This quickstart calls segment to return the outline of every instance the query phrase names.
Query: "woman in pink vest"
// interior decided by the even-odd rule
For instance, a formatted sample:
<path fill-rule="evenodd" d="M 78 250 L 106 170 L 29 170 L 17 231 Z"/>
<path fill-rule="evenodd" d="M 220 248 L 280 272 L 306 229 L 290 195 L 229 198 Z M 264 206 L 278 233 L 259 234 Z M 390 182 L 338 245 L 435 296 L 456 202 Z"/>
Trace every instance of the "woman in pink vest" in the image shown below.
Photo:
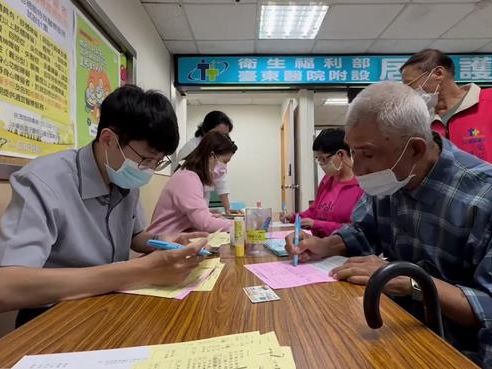
<path fill-rule="evenodd" d="M 196 149 L 187 157 L 181 168 L 172 176 L 161 194 L 153 214 L 151 224 L 147 231 L 156 234 L 164 233 L 169 234 L 177 234 L 184 231 L 197 231 L 214 232 L 218 230 L 230 232 L 234 221 L 216 217 L 209 211 L 208 202 L 204 195 L 204 185 L 212 185 L 214 179 L 224 175 L 227 171 L 227 165 L 238 148 L 229 137 L 218 132 L 209 132 L 203 138 Z"/>
<path fill-rule="evenodd" d="M 303 228 L 311 229 L 314 235 L 321 237 L 326 237 L 346 223 L 350 223 L 351 212 L 363 193 L 356 180 L 352 171 L 352 160 L 349 147 L 344 141 L 344 131 L 340 129 L 324 129 L 313 142 L 313 150 L 317 161 L 325 174 L 319 186 L 314 203 L 306 210 L 300 213 Z M 280 219 L 288 222 L 294 222 L 294 213 Z"/>

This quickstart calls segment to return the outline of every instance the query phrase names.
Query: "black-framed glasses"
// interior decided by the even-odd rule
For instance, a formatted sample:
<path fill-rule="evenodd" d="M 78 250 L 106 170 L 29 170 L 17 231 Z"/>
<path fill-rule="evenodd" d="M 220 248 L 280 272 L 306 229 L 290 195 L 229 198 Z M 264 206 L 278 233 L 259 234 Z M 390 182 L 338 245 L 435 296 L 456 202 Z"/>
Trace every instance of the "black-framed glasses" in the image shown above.
<path fill-rule="evenodd" d="M 317 160 L 319 164 L 320 163 L 327 163 L 331 157 L 335 155 L 337 153 L 332 153 L 334 154 L 329 154 L 317 155 L 315 156 L 315 160 Z"/>
<path fill-rule="evenodd" d="M 138 168 L 143 170 L 148 169 L 150 169 L 156 171 L 160 171 L 164 169 L 170 165 L 172 161 L 171 160 L 167 154 L 162 160 L 158 160 L 151 158 L 147 158 L 143 156 L 129 144 L 126 145 L 140 158 L 140 162 L 138 164 Z"/>

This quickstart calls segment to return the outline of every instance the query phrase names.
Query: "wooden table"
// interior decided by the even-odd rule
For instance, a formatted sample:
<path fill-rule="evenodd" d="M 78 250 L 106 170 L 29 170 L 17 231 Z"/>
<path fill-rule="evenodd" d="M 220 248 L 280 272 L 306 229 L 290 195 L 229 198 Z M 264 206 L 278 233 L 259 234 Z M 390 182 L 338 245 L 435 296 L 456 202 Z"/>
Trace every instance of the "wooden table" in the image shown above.
<path fill-rule="evenodd" d="M 182 301 L 132 295 L 115 294 L 61 303 L 46 313 L 0 340 L 0 367 L 10 367 L 24 355 L 115 348 L 178 342 L 258 330 L 263 333 L 275 331 L 281 345 L 292 346 L 297 369 L 362 368 L 429 368 L 442 369 L 457 368 L 477 368 L 462 355 L 390 300 L 383 297 L 381 307 L 384 325 L 380 330 L 373 330 L 366 325 L 362 305 L 364 288 L 343 282 L 328 283 L 276 291 L 282 300 L 260 304 L 251 304 L 241 287 L 261 284 L 260 280 L 244 268 L 243 264 L 278 260 L 260 248 L 253 257 L 235 259 L 229 246 L 223 246 L 222 259 L 226 264 L 213 292 L 194 292 Z"/>

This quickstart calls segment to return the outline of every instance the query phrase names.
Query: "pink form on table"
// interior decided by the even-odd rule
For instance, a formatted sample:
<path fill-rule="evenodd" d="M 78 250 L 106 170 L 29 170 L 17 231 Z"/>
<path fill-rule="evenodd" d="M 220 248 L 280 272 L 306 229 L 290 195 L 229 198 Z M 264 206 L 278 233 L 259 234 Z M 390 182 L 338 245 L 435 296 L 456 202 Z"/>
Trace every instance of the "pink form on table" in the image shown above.
<path fill-rule="evenodd" d="M 326 273 L 308 264 L 300 264 L 297 266 L 293 266 L 290 261 L 282 261 L 278 262 L 274 262 L 244 265 L 245 267 L 273 289 L 277 289 L 288 288 L 324 282 L 330 282 L 337 281 Z"/>
<path fill-rule="evenodd" d="M 285 239 L 286 236 L 295 232 L 292 230 L 288 230 L 290 231 L 275 231 L 271 232 L 268 234 L 268 238 L 273 239 Z M 301 230 L 304 232 L 310 235 L 312 235 L 312 232 L 309 230 Z"/>

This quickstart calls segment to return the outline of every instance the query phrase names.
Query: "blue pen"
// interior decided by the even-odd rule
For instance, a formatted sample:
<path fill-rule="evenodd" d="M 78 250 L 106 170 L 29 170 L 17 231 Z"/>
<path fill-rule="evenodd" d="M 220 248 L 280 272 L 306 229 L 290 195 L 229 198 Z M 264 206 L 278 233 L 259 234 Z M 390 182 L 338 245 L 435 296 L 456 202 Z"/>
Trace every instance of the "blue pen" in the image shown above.
<path fill-rule="evenodd" d="M 262 228 L 263 229 L 266 231 L 268 231 L 271 221 L 271 217 L 267 217 L 264 222 Z"/>
<path fill-rule="evenodd" d="M 298 248 L 300 235 L 301 227 L 301 220 L 298 213 L 295 216 L 295 222 L 294 241 L 294 246 Z M 293 265 L 296 266 L 298 265 L 298 255 L 294 255 L 293 258 Z"/>
<path fill-rule="evenodd" d="M 150 246 L 154 248 L 165 250 L 177 250 L 185 248 L 183 245 L 175 243 L 158 240 L 148 240 L 147 243 Z M 203 248 L 202 248 L 199 253 L 200 256 L 209 256 L 213 254 L 207 250 Z"/>

